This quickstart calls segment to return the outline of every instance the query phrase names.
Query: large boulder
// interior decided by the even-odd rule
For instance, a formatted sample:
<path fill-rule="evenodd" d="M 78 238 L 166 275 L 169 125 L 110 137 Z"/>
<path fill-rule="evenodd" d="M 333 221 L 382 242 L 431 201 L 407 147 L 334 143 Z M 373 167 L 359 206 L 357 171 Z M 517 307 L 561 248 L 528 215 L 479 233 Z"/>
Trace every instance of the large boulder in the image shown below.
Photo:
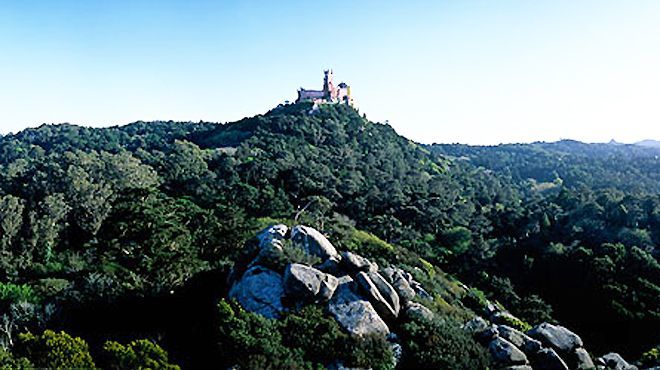
<path fill-rule="evenodd" d="M 332 258 L 338 261 L 342 258 L 341 257 L 335 248 L 325 236 L 315 229 L 307 226 L 295 226 L 291 232 L 291 239 L 295 246 L 299 247 L 308 254 L 319 257 L 323 261 Z"/>
<path fill-rule="evenodd" d="M 541 342 L 538 341 L 515 329 L 511 327 L 504 325 L 497 326 L 497 331 L 501 337 L 507 340 L 523 351 L 528 356 L 539 351 L 542 347 Z"/>
<path fill-rule="evenodd" d="M 330 299 L 338 285 L 338 281 L 336 277 L 322 272 L 312 267 L 295 263 L 287 265 L 284 275 L 284 290 L 287 296 L 293 298 L 297 298 L 303 300 L 317 300 L 324 301 Z"/>
<path fill-rule="evenodd" d="M 543 348 L 531 357 L 532 365 L 535 370 L 569 370 L 569 367 L 567 365 L 554 349 L 550 348 Z"/>
<path fill-rule="evenodd" d="M 491 355 L 496 364 L 500 366 L 523 365 L 529 364 L 526 355 L 510 342 L 500 337 L 497 337 L 491 341 L 488 348 Z"/>
<path fill-rule="evenodd" d="M 639 369 L 635 366 L 630 364 L 626 361 L 617 353 L 609 353 L 599 358 L 597 362 L 604 366 L 609 370 L 636 370 Z"/>
<path fill-rule="evenodd" d="M 595 366 L 588 352 L 583 348 L 577 348 L 570 357 L 569 362 L 572 366 L 570 367 L 580 370 L 584 370 L 595 369 Z"/>
<path fill-rule="evenodd" d="M 384 336 L 389 333 L 389 328 L 381 318 L 373 307 L 370 302 L 364 300 L 356 293 L 357 287 L 354 281 L 349 276 L 339 277 L 339 284 L 328 306 L 330 312 L 341 326 L 348 332 L 353 335 L 360 336 L 375 334 L 379 334 Z"/>
<path fill-rule="evenodd" d="M 240 280 L 235 283 L 230 290 L 228 297 L 232 299 L 236 299 L 246 310 L 256 313 L 268 318 L 277 318 L 284 310 L 281 299 L 284 292 L 281 275 L 276 272 L 260 266 L 254 266 L 246 271 L 243 275 Z"/>
<path fill-rule="evenodd" d="M 278 225 L 273 225 L 264 229 L 257 234 L 257 238 L 259 241 L 259 246 L 262 248 L 269 246 L 274 241 L 281 241 L 285 239 L 288 231 L 288 226 L 281 224 L 276 224 Z"/>
<path fill-rule="evenodd" d="M 563 326 L 548 324 L 550 323 L 543 323 L 528 331 L 529 336 L 540 341 L 546 346 L 551 347 L 562 354 L 571 354 L 576 348 L 583 347 L 583 343 L 580 337 Z"/>
<path fill-rule="evenodd" d="M 430 321 L 435 317 L 432 311 L 423 305 L 419 303 L 415 302 L 408 302 L 405 307 L 405 314 L 408 319 L 420 319 Z"/>
<path fill-rule="evenodd" d="M 381 275 L 376 272 L 371 272 L 367 273 L 363 272 L 359 272 L 354 278 L 362 290 L 379 314 L 387 319 L 393 319 L 399 316 L 400 306 L 399 297 L 394 289 Z"/>
<path fill-rule="evenodd" d="M 341 257 L 342 257 L 340 265 L 345 271 L 351 274 L 356 273 L 362 271 L 364 272 L 377 271 L 377 265 L 371 263 L 368 259 L 361 256 L 357 254 L 347 251 L 341 253 Z"/>

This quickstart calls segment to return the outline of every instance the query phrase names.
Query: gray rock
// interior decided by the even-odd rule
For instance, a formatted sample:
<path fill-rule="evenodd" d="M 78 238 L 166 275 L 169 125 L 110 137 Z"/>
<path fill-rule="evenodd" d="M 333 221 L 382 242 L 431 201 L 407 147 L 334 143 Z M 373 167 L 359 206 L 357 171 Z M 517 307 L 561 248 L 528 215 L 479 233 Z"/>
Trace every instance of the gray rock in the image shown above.
<path fill-rule="evenodd" d="M 235 283 L 230 290 L 228 297 L 236 300 L 247 310 L 259 314 L 268 318 L 277 318 L 284 310 L 282 305 L 281 298 L 284 292 L 282 281 L 282 277 L 278 273 L 260 266 L 254 266 L 246 271 L 238 282 Z"/>
<path fill-rule="evenodd" d="M 526 355 L 507 340 L 498 337 L 492 340 L 489 345 L 489 351 L 494 361 L 500 366 L 519 365 L 524 365 L 528 364 Z"/>
<path fill-rule="evenodd" d="M 496 325 L 490 325 L 487 329 L 482 332 L 478 333 L 475 337 L 475 339 L 481 343 L 489 343 L 494 339 L 500 336 Z"/>
<path fill-rule="evenodd" d="M 419 303 L 415 302 L 408 302 L 405 307 L 405 312 L 406 316 L 410 319 L 421 319 L 425 320 L 430 321 L 434 318 L 434 314 L 431 310 Z"/>
<path fill-rule="evenodd" d="M 348 332 L 353 335 L 360 336 L 375 334 L 379 334 L 384 336 L 389 333 L 389 328 L 369 302 L 362 299 L 356 292 L 357 288 L 355 282 L 349 277 L 343 277 L 339 279 L 339 284 L 328 306 L 330 312 L 340 325 Z"/>
<path fill-rule="evenodd" d="M 531 357 L 532 365 L 535 370 L 569 370 L 569 368 L 563 360 L 557 353 L 554 349 L 550 348 L 543 348 Z"/>
<path fill-rule="evenodd" d="M 360 272 L 355 277 L 356 281 L 366 296 L 380 315 L 385 318 L 392 319 L 398 317 L 400 307 L 399 298 L 394 289 L 381 275 L 375 272 L 370 273 Z"/>
<path fill-rule="evenodd" d="M 327 369 L 330 370 L 369 370 L 371 369 L 357 368 L 351 368 L 344 366 L 342 362 L 336 361 L 328 365 Z"/>
<path fill-rule="evenodd" d="M 596 368 L 593 361 L 592 361 L 591 357 L 587 351 L 583 348 L 578 348 L 574 350 L 574 351 L 570 359 L 571 367 L 578 370 L 587 370 Z"/>
<path fill-rule="evenodd" d="M 550 323 L 543 323 L 530 330 L 527 334 L 532 337 L 542 342 L 546 346 L 552 347 L 557 351 L 563 354 L 571 354 L 576 348 L 583 347 L 583 343 L 580 337 L 574 333 L 562 326 L 549 324 Z"/>
<path fill-rule="evenodd" d="M 500 336 L 505 339 L 512 343 L 517 347 L 523 351 L 528 356 L 537 352 L 542 348 L 541 342 L 538 341 L 515 329 L 505 325 L 499 325 L 497 328 Z"/>
<path fill-rule="evenodd" d="M 294 263 L 288 265 L 284 274 L 284 290 L 287 296 L 307 300 L 317 299 L 318 300 L 327 300 L 331 297 L 338 285 L 338 281 L 336 277 L 322 272 L 314 268 L 300 264 Z"/>
<path fill-rule="evenodd" d="M 604 364 L 608 370 L 636 370 L 639 369 L 635 366 L 630 364 L 626 361 L 617 353 L 609 353 L 599 358 L 600 362 Z"/>
<path fill-rule="evenodd" d="M 320 257 L 323 262 L 329 258 L 334 258 L 339 261 L 341 257 L 335 248 L 325 236 L 315 229 L 310 227 L 300 225 L 293 228 L 291 232 L 291 238 L 295 246 L 297 246 L 307 253 L 314 256 Z"/>
<path fill-rule="evenodd" d="M 401 303 L 405 304 L 406 302 L 410 301 L 414 298 L 416 294 L 415 290 L 411 287 L 410 282 L 413 281 L 412 276 L 404 271 L 398 268 L 388 267 L 383 270 L 381 275 L 393 286 L 400 298 Z"/>
<path fill-rule="evenodd" d="M 473 335 L 475 335 L 484 331 L 488 329 L 489 325 L 482 317 L 478 316 L 477 316 L 467 322 L 463 325 L 463 329 L 472 334 Z"/>
<path fill-rule="evenodd" d="M 278 225 L 273 225 L 264 229 L 257 234 L 257 237 L 259 241 L 259 246 L 262 248 L 269 245 L 275 240 L 280 241 L 284 240 L 288 231 L 288 226 L 281 224 L 276 224 Z"/>
<path fill-rule="evenodd" d="M 424 299 L 432 299 L 432 297 L 422 286 L 419 282 L 412 280 L 413 281 L 409 281 L 411 288 L 415 291 L 416 295 Z"/>
<path fill-rule="evenodd" d="M 377 271 L 377 265 L 373 264 L 367 259 L 357 254 L 347 251 L 341 253 L 341 257 L 342 257 L 340 265 L 347 272 L 352 274 L 360 271 L 367 272 L 373 272 Z"/>
<path fill-rule="evenodd" d="M 331 257 L 321 263 L 314 266 L 317 269 L 329 274 L 339 276 L 344 274 L 340 266 L 340 261 L 333 257 Z"/>

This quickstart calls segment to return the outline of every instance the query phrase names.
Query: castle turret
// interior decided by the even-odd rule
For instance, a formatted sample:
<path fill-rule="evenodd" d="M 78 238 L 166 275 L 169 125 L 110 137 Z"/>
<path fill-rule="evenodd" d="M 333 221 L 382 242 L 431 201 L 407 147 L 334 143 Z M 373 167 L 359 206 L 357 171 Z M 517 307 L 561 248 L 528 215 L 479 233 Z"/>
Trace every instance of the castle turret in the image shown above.
<path fill-rule="evenodd" d="M 337 98 L 337 90 L 335 86 L 334 85 L 333 77 L 333 73 L 331 69 L 329 70 L 325 70 L 324 73 L 324 80 L 323 91 L 326 98 L 327 99 L 332 101 L 333 100 Z"/>

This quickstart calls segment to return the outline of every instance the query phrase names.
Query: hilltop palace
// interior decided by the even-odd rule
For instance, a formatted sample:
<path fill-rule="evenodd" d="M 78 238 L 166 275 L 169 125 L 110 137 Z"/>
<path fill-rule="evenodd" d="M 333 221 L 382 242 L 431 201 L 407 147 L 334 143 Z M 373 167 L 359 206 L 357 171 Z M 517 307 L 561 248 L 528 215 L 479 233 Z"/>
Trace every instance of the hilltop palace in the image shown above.
<path fill-rule="evenodd" d="M 340 103 L 350 105 L 354 104 L 351 95 L 350 86 L 343 82 L 342 82 L 335 86 L 333 79 L 333 74 L 332 70 L 325 70 L 324 75 L 323 90 L 308 90 L 301 87 L 298 91 L 298 97 L 295 103 L 302 102 L 313 102 L 315 106 L 320 104 L 335 103 Z"/>

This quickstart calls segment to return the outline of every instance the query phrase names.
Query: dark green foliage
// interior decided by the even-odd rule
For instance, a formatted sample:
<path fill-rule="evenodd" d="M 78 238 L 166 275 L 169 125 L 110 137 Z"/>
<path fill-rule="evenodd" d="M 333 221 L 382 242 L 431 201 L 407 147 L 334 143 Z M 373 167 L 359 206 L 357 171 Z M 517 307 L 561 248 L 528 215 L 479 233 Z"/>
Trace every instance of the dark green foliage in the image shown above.
<path fill-rule="evenodd" d="M 404 347 L 404 356 L 402 368 L 417 369 L 459 369 L 463 370 L 484 369 L 489 367 L 489 357 L 486 350 L 471 337 L 466 331 L 462 329 L 459 323 L 450 319 L 437 319 L 432 321 L 422 320 L 415 320 L 403 325 L 401 334 Z"/>
<path fill-rule="evenodd" d="M 298 369 L 310 368 L 310 364 L 303 359 L 303 352 L 286 347 L 282 342 L 282 336 L 279 330 L 279 324 L 277 320 L 268 319 L 261 316 L 247 312 L 236 304 L 232 304 L 223 300 L 218 304 L 219 314 L 219 347 L 223 357 L 223 362 L 228 365 L 237 365 L 247 368 L 256 368 L 253 366 L 265 366 L 269 364 L 267 368 L 274 369 L 283 369 L 290 365 Z"/>
<path fill-rule="evenodd" d="M 109 307 L 124 299 L 171 297 L 198 276 L 223 270 L 230 265 L 245 266 L 253 255 L 248 240 L 265 219 L 311 224 L 327 234 L 339 249 L 356 251 L 383 266 L 393 264 L 413 273 L 433 297 L 424 303 L 443 316 L 465 318 L 468 314 L 459 301 L 464 293 L 448 272 L 481 289 L 484 295 L 468 294 L 462 302 L 479 312 L 485 298 L 504 303 L 512 313 L 531 324 L 554 319 L 579 332 L 594 353 L 614 350 L 633 358 L 660 341 L 658 250 L 660 239 L 660 168 L 657 151 L 629 146 L 592 145 L 570 142 L 474 147 L 456 145 L 420 146 L 396 134 L 390 126 L 371 122 L 348 106 L 325 106 L 310 116 L 308 105 L 285 105 L 262 115 L 227 124 L 155 122 L 100 129 L 61 125 L 47 125 L 0 138 L 0 276 L 3 316 L 10 323 L 2 341 L 16 337 L 16 332 L 54 327 L 67 329 L 75 314 L 71 307 Z M 243 366 L 315 366 L 320 364 L 303 349 L 290 348 L 269 362 L 267 341 L 286 341 L 286 329 L 273 338 L 258 330 L 256 320 L 244 318 L 244 333 L 259 333 L 247 345 L 254 350 Z M 164 336 L 175 361 L 185 366 L 191 354 L 176 352 L 184 339 L 174 340 L 179 334 L 154 323 L 142 333 L 126 332 L 120 338 Z M 273 264 L 281 268 L 291 260 L 311 263 L 290 250 Z M 100 344 L 112 336 L 77 328 Z M 203 302 L 211 313 L 221 291 Z M 223 283 L 217 280 L 199 290 L 216 292 Z M 354 363 L 376 356 L 376 349 L 369 356 L 360 350 Z M 162 317 L 177 316 L 177 311 L 163 309 Z"/>

